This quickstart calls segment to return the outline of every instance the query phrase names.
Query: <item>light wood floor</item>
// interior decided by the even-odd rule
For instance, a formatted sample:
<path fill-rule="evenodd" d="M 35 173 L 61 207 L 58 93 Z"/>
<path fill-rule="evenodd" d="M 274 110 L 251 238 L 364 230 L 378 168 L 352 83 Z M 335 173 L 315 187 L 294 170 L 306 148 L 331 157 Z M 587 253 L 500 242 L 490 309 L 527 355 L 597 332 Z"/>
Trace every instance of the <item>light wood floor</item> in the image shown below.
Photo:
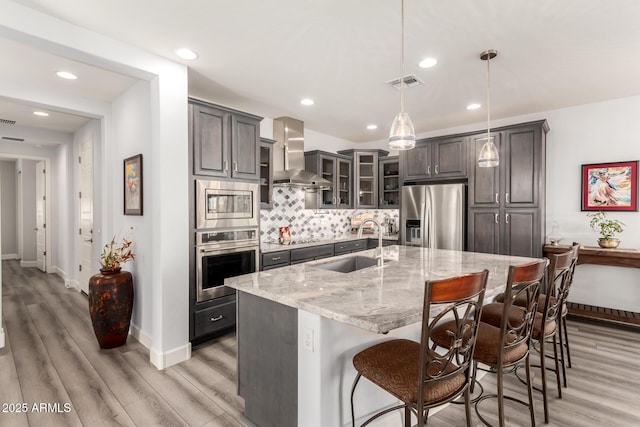
<path fill-rule="evenodd" d="M 58 276 L 44 274 L 33 268 L 21 269 L 16 261 L 3 261 L 3 307 L 6 344 L 0 354 L 0 426 L 98 426 L 103 425 L 146 426 L 248 426 L 242 419 L 243 401 L 235 393 L 236 369 L 236 341 L 233 333 L 195 348 L 191 360 L 161 371 L 150 365 L 148 351 L 133 339 L 118 349 L 100 350 L 93 334 L 85 296 L 73 290 L 66 289 Z M 569 387 L 563 390 L 563 400 L 558 399 L 553 387 L 550 402 L 551 426 L 640 426 L 640 333 L 584 323 L 569 322 L 573 367 L 569 372 Z M 464 426 L 463 405 L 451 405 L 428 419 L 430 426 Z M 507 426 L 529 425 L 528 416 L 521 407 L 511 406 L 507 410 Z M 524 398 L 524 387 L 511 375 L 507 375 L 505 385 L 507 393 Z M 537 425 L 543 425 L 542 401 L 539 393 L 535 392 Z M 5 412 L 12 404 L 26 402 L 29 410 L 25 413 Z M 489 373 L 482 381 L 486 390 L 495 391 L 495 376 Z M 492 401 L 484 402 L 482 412 L 491 419 L 496 410 Z M 472 425 L 481 425 L 474 412 Z M 65 404 L 70 404 L 69 412 L 65 412 Z"/>

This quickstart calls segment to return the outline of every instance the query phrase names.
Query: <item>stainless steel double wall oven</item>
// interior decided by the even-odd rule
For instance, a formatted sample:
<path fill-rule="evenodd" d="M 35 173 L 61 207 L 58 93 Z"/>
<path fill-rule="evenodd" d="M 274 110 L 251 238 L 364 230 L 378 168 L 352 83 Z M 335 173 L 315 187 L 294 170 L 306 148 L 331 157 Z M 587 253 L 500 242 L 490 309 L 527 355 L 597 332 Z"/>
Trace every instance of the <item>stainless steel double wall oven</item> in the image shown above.
<path fill-rule="evenodd" d="M 196 268 L 196 301 L 201 302 L 228 295 L 234 294 L 234 290 L 223 286 L 224 278 L 255 272 L 259 267 L 259 205 L 258 184 L 222 181 L 196 180 Z"/>

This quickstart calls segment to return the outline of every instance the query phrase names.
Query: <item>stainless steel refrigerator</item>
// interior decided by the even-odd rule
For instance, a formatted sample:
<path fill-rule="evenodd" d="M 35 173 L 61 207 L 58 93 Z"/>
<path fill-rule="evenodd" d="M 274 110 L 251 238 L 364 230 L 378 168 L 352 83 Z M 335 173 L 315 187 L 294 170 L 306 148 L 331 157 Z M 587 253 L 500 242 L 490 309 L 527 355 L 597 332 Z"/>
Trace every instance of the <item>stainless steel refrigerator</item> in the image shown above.
<path fill-rule="evenodd" d="M 402 187 L 402 192 L 400 214 L 400 242 L 405 245 L 417 246 L 441 249 L 460 250 L 465 250 L 466 189 L 466 184 L 434 184 L 432 185 L 415 185 Z"/>

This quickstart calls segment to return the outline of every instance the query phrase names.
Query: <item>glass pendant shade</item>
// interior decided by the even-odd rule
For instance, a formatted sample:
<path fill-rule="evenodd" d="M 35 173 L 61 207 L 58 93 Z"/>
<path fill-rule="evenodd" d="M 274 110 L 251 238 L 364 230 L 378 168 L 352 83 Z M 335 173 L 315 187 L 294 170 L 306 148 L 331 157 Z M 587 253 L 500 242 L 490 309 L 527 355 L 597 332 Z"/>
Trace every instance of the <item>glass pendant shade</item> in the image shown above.
<path fill-rule="evenodd" d="M 403 112 L 396 115 L 392 124 L 389 136 L 389 148 L 395 150 L 407 150 L 415 148 L 415 140 L 416 138 L 413 124 L 408 114 Z"/>
<path fill-rule="evenodd" d="M 497 148 L 494 142 L 494 137 L 490 137 L 483 145 L 481 149 L 478 161 L 478 167 L 495 167 L 499 165 L 499 156 Z"/>

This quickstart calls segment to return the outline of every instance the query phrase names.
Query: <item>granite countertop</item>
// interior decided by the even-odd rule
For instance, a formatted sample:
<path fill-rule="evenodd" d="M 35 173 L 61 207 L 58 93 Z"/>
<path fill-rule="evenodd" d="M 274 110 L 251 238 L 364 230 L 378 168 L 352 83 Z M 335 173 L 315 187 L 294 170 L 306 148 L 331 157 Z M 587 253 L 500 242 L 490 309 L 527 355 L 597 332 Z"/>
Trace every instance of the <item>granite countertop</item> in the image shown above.
<path fill-rule="evenodd" d="M 343 273 L 317 268 L 316 265 L 356 255 L 349 254 L 225 279 L 225 285 L 244 292 L 354 326 L 373 333 L 386 333 L 391 330 L 419 322 L 422 317 L 422 306 L 425 280 L 444 278 L 489 269 L 489 279 L 485 298 L 491 300 L 505 288 L 509 266 L 534 261 L 530 258 L 392 245 L 383 248 L 384 266 L 380 267 L 374 266 L 350 273 Z M 358 256 L 372 257 L 375 250 L 359 251 Z"/>
<path fill-rule="evenodd" d="M 370 238 L 378 239 L 378 233 L 373 233 L 363 234 L 362 237 L 358 238 L 356 233 L 349 233 L 338 237 L 322 238 L 295 242 L 289 245 L 282 245 L 278 243 L 261 243 L 260 248 L 262 253 L 267 253 L 285 250 L 315 246 L 363 239 Z M 383 239 L 388 240 L 398 240 L 400 235 L 396 234 L 383 234 Z"/>

